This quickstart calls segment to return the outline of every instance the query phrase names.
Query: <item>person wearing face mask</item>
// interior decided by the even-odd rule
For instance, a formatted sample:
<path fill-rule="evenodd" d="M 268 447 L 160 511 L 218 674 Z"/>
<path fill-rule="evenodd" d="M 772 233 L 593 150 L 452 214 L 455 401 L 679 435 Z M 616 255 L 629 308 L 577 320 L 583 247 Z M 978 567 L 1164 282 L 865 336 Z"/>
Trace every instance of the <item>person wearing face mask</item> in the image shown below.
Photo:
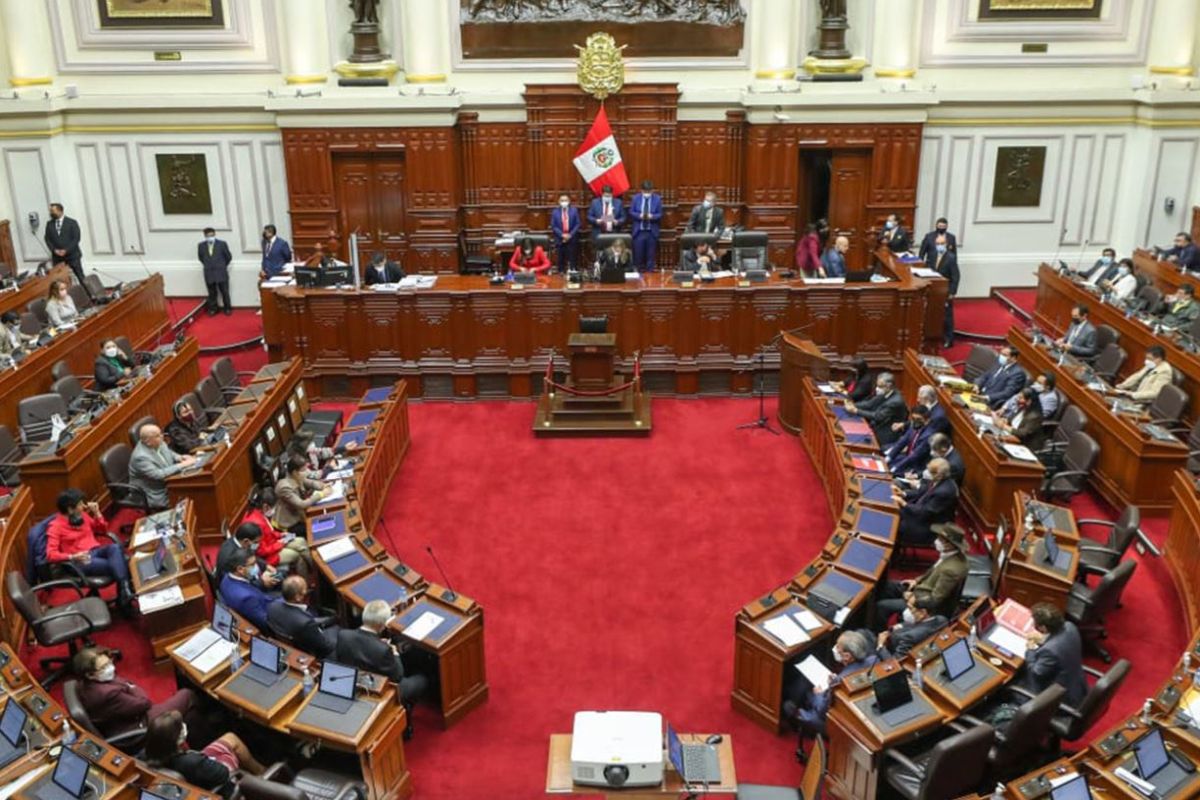
<path fill-rule="evenodd" d="M 263 550 L 264 528 L 257 523 L 244 521 L 233 533 L 222 541 L 216 557 L 216 568 L 214 572 L 214 583 L 219 586 L 225 575 L 237 566 L 237 552 L 244 549 L 253 553 L 258 561 L 258 571 L 250 581 L 265 592 L 270 592 L 278 588 L 281 578 L 271 565 L 267 563 Z"/>
<path fill-rule="evenodd" d="M 1152 403 L 1163 388 L 1173 381 L 1173 368 L 1166 360 L 1165 351 L 1161 346 L 1153 345 L 1147 349 L 1143 367 L 1116 386 L 1114 393 L 1142 404 Z"/>
<path fill-rule="evenodd" d="M 186 400 L 180 399 L 174 403 L 172 420 L 168 423 L 164 431 L 170 448 L 175 452 L 181 455 L 188 455 L 204 444 L 205 428 L 196 417 L 190 403 Z"/>
<path fill-rule="evenodd" d="M 1026 386 L 1027 376 L 1023 369 L 1017 364 L 1018 354 L 1014 347 L 1003 345 L 1000 349 L 996 366 L 976 378 L 975 383 L 979 393 L 985 397 L 988 404 L 993 409 L 1002 407 L 1005 402 Z"/>
<path fill-rule="evenodd" d="M 79 224 L 75 219 L 65 216 L 64 207 L 59 203 L 50 203 L 49 208 L 49 216 L 44 233 L 45 244 L 52 254 L 52 264 L 66 263 L 72 270 L 81 286 L 85 278 L 82 265 L 81 232 Z"/>
<path fill-rule="evenodd" d="M 272 599 L 260 586 L 262 572 L 255 553 L 249 549 L 239 547 L 233 550 L 225 562 L 226 570 L 219 583 L 218 593 L 226 606 L 239 614 L 261 631 L 268 630 L 267 609 Z"/>
<path fill-rule="evenodd" d="M 95 359 L 93 373 L 95 381 L 95 390 L 100 391 L 106 391 L 115 388 L 132 374 L 134 364 L 120 349 L 114 340 L 105 340 L 102 345 L 100 353 Z"/>
<path fill-rule="evenodd" d="M 594 249 L 598 238 L 603 233 L 610 233 L 617 232 L 623 225 L 625 221 L 625 210 L 621 199 L 614 196 L 612 186 L 604 185 L 601 190 L 601 196 L 593 198 L 590 204 L 587 216 L 591 229 L 591 237 Z"/>
<path fill-rule="evenodd" d="M 197 254 L 203 270 L 203 276 L 207 289 L 206 310 L 209 316 L 215 315 L 219 310 L 218 297 L 219 293 L 224 315 L 232 315 L 232 309 L 230 297 L 228 268 L 233 259 L 228 243 L 217 238 L 215 229 L 208 227 L 203 230 L 204 239 L 198 244 Z"/>
<path fill-rule="evenodd" d="M 308 476 L 308 460 L 295 453 L 288 456 L 286 475 L 275 484 L 276 503 L 274 523 L 279 529 L 288 531 L 299 537 L 305 536 L 305 522 L 307 509 L 326 497 L 330 491 L 322 481 L 313 479 Z"/>
<path fill-rule="evenodd" d="M 568 195 L 563 194 L 558 197 L 558 207 L 552 210 L 550 216 L 551 237 L 555 247 L 557 269 L 561 272 L 575 269 L 578 264 L 580 251 L 578 236 L 581 226 L 581 219 L 578 211 L 571 203 Z"/>
<path fill-rule="evenodd" d="M 860 403 L 847 400 L 845 406 L 846 410 L 866 420 L 871 426 L 880 447 L 885 449 L 900 437 L 900 432 L 892 427 L 894 423 L 904 421 L 908 416 L 908 410 L 903 398 L 896 389 L 894 375 L 889 372 L 882 372 L 876 377 L 875 395 Z"/>
<path fill-rule="evenodd" d="M 937 431 L 928 423 L 930 412 L 926 406 L 918 404 L 910 410 L 908 426 L 900 437 L 885 452 L 885 457 L 894 475 L 901 475 L 914 470 L 918 471 L 923 470 L 930 457 L 929 440 Z"/>
<path fill-rule="evenodd" d="M 1046 436 L 1044 428 L 1044 419 L 1037 392 L 1031 387 L 1026 387 L 1017 396 L 1013 415 L 1008 418 L 997 412 L 993 412 L 992 418 L 995 425 L 1005 432 L 1017 437 L 1023 445 L 1036 452 L 1045 446 Z"/>
<path fill-rule="evenodd" d="M 395 645 L 384 639 L 393 616 L 391 608 L 386 600 L 376 599 L 368 602 L 363 608 L 361 628 L 355 629 L 342 628 L 338 633 L 334 659 L 339 663 L 382 675 L 395 683 L 403 703 L 409 708 L 428 689 L 429 681 L 423 674 L 407 675 L 400 655 Z M 406 738 L 411 737 L 411 712 L 408 716 L 409 726 L 405 733 Z"/>
<path fill-rule="evenodd" d="M 84 575 L 109 576 L 116 581 L 118 589 L 118 607 L 127 617 L 132 615 L 133 592 L 127 561 L 123 549 L 109 534 L 106 521 L 96 502 L 85 502 L 85 495 L 78 489 L 70 488 L 61 492 L 56 499 L 58 512 L 48 526 L 46 542 L 46 560 L 50 563 L 70 563 Z"/>
<path fill-rule="evenodd" d="M 68 291 L 68 286 L 66 282 L 56 280 L 51 282 L 45 307 L 50 326 L 57 327 L 74 324 L 78 318 L 77 308 Z"/>
<path fill-rule="evenodd" d="M 0 317 L 0 352 L 0 356 L 17 357 L 24 352 L 27 342 L 20 332 L 20 315 L 14 311 L 5 311 Z"/>
<path fill-rule="evenodd" d="M 951 480 L 957 487 L 961 487 L 965 476 L 965 464 L 961 455 L 954 446 L 951 436 L 946 433 L 938 433 L 931 437 L 930 442 L 931 459 L 942 459 L 947 462 Z M 919 476 L 915 473 L 910 473 L 910 477 L 914 480 Z M 928 463 L 925 469 L 928 470 Z"/>
<path fill-rule="evenodd" d="M 840 235 L 835 238 L 833 245 L 826 250 L 821 260 L 821 266 L 825 277 L 832 278 L 844 277 L 847 269 L 845 256 L 849 248 L 849 240 L 846 236 Z"/>
<path fill-rule="evenodd" d="M 935 223 L 935 228 L 924 236 L 918 251 L 918 257 L 923 260 L 928 260 L 930 253 L 935 252 L 936 240 L 938 236 L 944 236 L 948 252 L 957 253 L 957 243 L 956 236 L 948 231 L 948 222 L 946 218 L 940 216 Z"/>
<path fill-rule="evenodd" d="M 1100 257 L 1091 267 L 1080 271 L 1070 270 L 1073 274 L 1077 276 L 1085 283 L 1091 285 L 1098 285 L 1100 280 L 1111 278 L 1115 274 L 1116 260 L 1116 254 L 1114 248 L 1105 248 Z"/>
<path fill-rule="evenodd" d="M 876 595 L 875 610 L 873 629 L 878 631 L 887 627 L 893 614 L 903 613 L 912 598 L 931 601 L 935 609 L 943 611 L 952 611 L 948 605 L 957 598 L 968 573 L 967 546 L 964 531 L 955 524 L 947 523 L 931 526 L 935 536 L 934 543 L 939 559 L 916 579 L 901 581 L 887 581 L 881 585 Z"/>
<path fill-rule="evenodd" d="M 530 237 L 523 238 L 519 247 L 515 249 L 509 263 L 509 267 L 512 272 L 528 272 L 539 274 L 548 271 L 551 265 L 548 257 L 542 247 L 534 244 Z"/>
<path fill-rule="evenodd" d="M 878 238 L 879 243 L 887 246 L 891 252 L 896 253 L 907 252 L 911 245 L 909 234 L 902 226 L 900 214 L 892 213 L 886 218 L 883 229 Z"/>
<path fill-rule="evenodd" d="M 645 179 L 641 186 L 641 191 L 633 197 L 629 211 L 631 222 L 633 265 L 639 271 L 653 271 L 656 265 L 662 213 L 662 200 L 660 195 L 654 191 L 653 182 Z"/>
<path fill-rule="evenodd" d="M 931 598 L 919 598 L 914 594 L 907 600 L 901 621 L 888 630 L 879 633 L 876 643 L 877 647 L 876 654 L 880 660 L 902 659 L 916 646 L 948 625 L 948 618 L 937 612 L 937 606 Z"/>
<path fill-rule="evenodd" d="M 1194 296 L 1195 290 L 1191 284 L 1183 284 L 1165 304 L 1164 312 L 1160 319 L 1162 326 L 1171 329 L 1178 329 L 1186 327 L 1200 316 L 1200 305 L 1195 300 Z"/>
<path fill-rule="evenodd" d="M 264 225 L 262 237 L 262 258 L 260 274 L 260 279 L 271 278 L 281 273 L 286 265 L 293 261 L 293 253 L 288 242 L 277 234 L 277 228 L 272 224 Z"/>
<path fill-rule="evenodd" d="M 336 616 L 319 616 L 308 606 L 307 599 L 310 591 L 307 581 L 298 575 L 290 575 L 284 581 L 282 587 L 282 597 L 271 603 L 267 612 L 270 628 L 273 633 L 319 659 L 326 659 L 333 655 L 340 629 L 335 623 Z"/>
<path fill-rule="evenodd" d="M 188 783 L 207 791 L 214 791 L 223 798 L 231 798 L 238 789 L 233 777 L 240 770 L 255 776 L 261 775 L 265 768 L 251 753 L 246 745 L 235 733 L 225 733 L 198 752 L 188 747 L 188 727 L 179 711 L 170 711 L 151 720 L 145 742 L 145 760 L 152 767 L 169 769 L 180 774 Z"/>
<path fill-rule="evenodd" d="M 826 717 L 831 703 L 834 687 L 852 673 L 874 666 L 878 659 L 872 651 L 870 639 L 860 631 L 848 630 L 839 635 L 832 649 L 832 656 L 837 670 L 827 685 L 815 686 L 793 669 L 798 677 L 791 681 L 785 692 L 786 697 L 782 705 L 783 716 L 801 735 L 801 745 L 797 751 L 797 758 L 804 762 L 803 739 L 825 735 Z"/>
<path fill-rule="evenodd" d="M 1160 259 L 1176 264 L 1182 270 L 1194 270 L 1200 267 L 1200 251 L 1193 242 L 1191 236 L 1186 232 L 1180 232 L 1175 236 L 1173 247 L 1165 250 L 1156 248 Z"/>
<path fill-rule="evenodd" d="M 1123 304 L 1133 297 L 1138 288 L 1137 273 L 1133 261 L 1127 258 L 1121 260 L 1113 269 L 1111 279 L 1103 279 L 1097 285 L 1104 291 L 1109 293 L 1111 302 L 1118 305 Z"/>
<path fill-rule="evenodd" d="M 1059 398 L 1055 391 L 1056 379 L 1053 374 L 1038 374 L 1030 387 L 1037 396 L 1043 420 L 1051 419 L 1054 415 L 1058 408 Z M 1020 393 L 1008 400 L 999 412 L 1001 417 L 1011 420 L 1017 411 L 1017 406 Z"/>
<path fill-rule="evenodd" d="M 948 292 L 945 304 L 943 330 L 943 347 L 952 347 L 954 340 L 954 299 L 959 289 L 960 273 L 956 253 L 949 243 L 949 235 L 942 233 L 935 236 L 932 245 L 924 257 L 926 268 L 936 272 L 948 281 Z"/>
<path fill-rule="evenodd" d="M 689 221 L 686 228 L 686 232 L 699 233 L 712 233 L 721 234 L 725 227 L 725 219 L 724 210 L 716 204 L 716 194 L 712 191 L 707 191 L 704 196 L 702 202 L 694 206 L 689 217 Z"/>
<path fill-rule="evenodd" d="M 893 488 L 894 501 L 900 506 L 898 539 L 901 543 L 928 547 L 935 540 L 934 525 L 950 522 L 955 518 L 959 495 L 957 486 L 950 477 L 950 467 L 946 460 L 939 458 L 931 458 L 923 474 L 921 484 L 906 492 Z"/>
<path fill-rule="evenodd" d="M 103 736 L 107 738 L 144 726 L 164 713 L 176 712 L 195 725 L 203 725 L 199 709 L 198 697 L 192 689 L 179 689 L 165 701 L 154 703 L 143 689 L 130 681 L 117 678 L 115 663 L 107 649 L 88 647 L 77 652 L 72 661 L 72 669 L 79 679 L 78 688 L 79 698 L 89 718 Z"/>
<path fill-rule="evenodd" d="M 397 263 L 387 258 L 385 253 L 377 251 L 372 254 L 371 261 L 366 271 L 364 281 L 367 286 L 386 283 L 390 284 L 400 282 L 404 277 L 404 272 Z"/>
<path fill-rule="evenodd" d="M 1071 322 L 1065 334 L 1054 342 L 1056 347 L 1082 359 L 1090 359 L 1095 357 L 1097 353 L 1097 334 L 1095 326 L 1090 322 L 1090 310 L 1086 304 L 1078 304 L 1071 309 Z"/>
<path fill-rule="evenodd" d="M 255 491 L 251 498 L 250 508 L 243 519 L 241 527 L 257 528 L 261 533 L 257 554 L 260 560 L 267 565 L 267 571 L 274 575 L 277 568 L 281 567 L 306 578 L 311 574 L 314 566 L 306 538 L 277 528 L 273 522 L 276 499 L 274 490 L 268 486 Z"/>

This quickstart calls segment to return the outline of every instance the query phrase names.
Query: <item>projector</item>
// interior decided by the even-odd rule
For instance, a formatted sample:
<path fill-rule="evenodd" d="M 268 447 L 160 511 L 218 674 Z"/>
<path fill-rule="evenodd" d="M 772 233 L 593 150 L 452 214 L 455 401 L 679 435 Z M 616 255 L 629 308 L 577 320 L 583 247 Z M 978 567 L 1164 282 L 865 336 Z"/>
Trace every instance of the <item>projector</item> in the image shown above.
<path fill-rule="evenodd" d="M 571 752 L 571 773 L 573 782 L 578 784 L 616 787 L 629 786 L 658 786 L 663 780 L 662 716 L 658 713 L 617 711 L 582 711 L 575 714 Z"/>

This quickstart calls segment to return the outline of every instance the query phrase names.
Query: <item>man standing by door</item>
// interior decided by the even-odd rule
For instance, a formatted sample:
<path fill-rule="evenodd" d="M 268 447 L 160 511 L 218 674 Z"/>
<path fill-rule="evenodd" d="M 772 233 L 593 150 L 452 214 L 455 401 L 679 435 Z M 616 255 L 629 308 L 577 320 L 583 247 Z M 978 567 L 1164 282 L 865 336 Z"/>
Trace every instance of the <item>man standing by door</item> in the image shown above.
<path fill-rule="evenodd" d="M 82 254 L 80 246 L 81 234 L 78 222 L 65 216 L 63 204 L 52 202 L 49 206 L 49 220 L 46 225 L 44 236 L 45 243 L 52 254 L 52 264 L 66 263 L 72 270 L 79 284 L 84 285 L 84 274 L 82 266 Z"/>
<path fill-rule="evenodd" d="M 203 267 L 203 273 L 208 295 L 206 305 L 207 313 L 211 316 L 218 312 L 218 294 L 219 292 L 225 315 L 231 315 L 232 311 L 230 296 L 228 267 L 232 260 L 231 252 L 226 242 L 216 238 L 215 229 L 209 227 L 204 229 L 204 239 L 198 246 L 198 258 Z"/>

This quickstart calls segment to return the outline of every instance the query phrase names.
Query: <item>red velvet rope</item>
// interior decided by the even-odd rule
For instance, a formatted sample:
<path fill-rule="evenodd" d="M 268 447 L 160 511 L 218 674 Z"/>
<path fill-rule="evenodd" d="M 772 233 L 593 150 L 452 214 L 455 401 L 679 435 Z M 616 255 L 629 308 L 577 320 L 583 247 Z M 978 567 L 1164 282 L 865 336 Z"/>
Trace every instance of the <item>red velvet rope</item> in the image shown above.
<path fill-rule="evenodd" d="M 634 375 L 632 380 L 621 385 L 604 390 L 580 390 L 556 382 L 552 379 L 554 358 L 553 352 L 548 361 L 543 383 L 551 388 L 575 396 L 601 397 L 620 393 L 636 385 L 640 388 L 641 368 L 640 353 L 635 354 Z"/>

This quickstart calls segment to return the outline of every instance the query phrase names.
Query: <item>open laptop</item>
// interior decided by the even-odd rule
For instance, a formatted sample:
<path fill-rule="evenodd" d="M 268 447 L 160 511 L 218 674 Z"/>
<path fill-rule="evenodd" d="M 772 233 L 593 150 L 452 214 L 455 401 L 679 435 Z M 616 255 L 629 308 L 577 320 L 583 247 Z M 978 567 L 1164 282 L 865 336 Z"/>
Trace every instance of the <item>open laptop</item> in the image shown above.
<path fill-rule="evenodd" d="M 1180 785 L 1189 779 L 1191 773 L 1196 768 L 1184 758 L 1168 752 L 1162 737 L 1161 729 L 1155 728 L 1133 742 L 1132 747 L 1138 776 L 1154 785 L 1157 794 L 1164 797 L 1168 796 Z"/>
<path fill-rule="evenodd" d="M 89 761 L 68 748 L 63 747 L 60 753 L 51 777 L 51 781 L 43 783 L 31 795 L 38 800 L 78 800 L 90 791 L 86 781 L 90 765 Z"/>
<path fill-rule="evenodd" d="M 1079 774 L 1052 789 L 1050 795 L 1050 800 L 1094 800 L 1085 775 Z"/>
<path fill-rule="evenodd" d="M 165 538 L 160 538 L 153 554 L 148 558 L 144 557 L 138 560 L 137 565 L 139 576 L 142 582 L 146 582 L 168 571 L 174 572 L 174 560 L 167 546 Z"/>
<path fill-rule="evenodd" d="M 684 745 L 671 725 L 667 723 L 667 744 L 670 761 L 685 783 L 721 783 L 720 768 L 715 746 L 701 743 Z"/>
<path fill-rule="evenodd" d="M 5 706 L 3 713 L 0 717 L 0 767 L 7 766 L 28 751 L 22 744 L 24 737 L 24 729 L 28 716 L 24 709 L 14 698 L 10 697 Z"/>
<path fill-rule="evenodd" d="M 223 638 L 232 642 L 236 637 L 236 623 L 232 613 L 223 603 L 215 602 L 212 620 L 212 627 L 215 632 Z"/>
<path fill-rule="evenodd" d="M 870 710 L 877 714 L 882 721 L 891 727 L 899 726 L 919 717 L 928 710 L 928 704 L 916 702 L 908 682 L 908 674 L 903 670 L 898 670 L 890 674 L 876 679 L 872 684 L 874 700 L 870 705 Z"/>
<path fill-rule="evenodd" d="M 246 668 L 244 674 L 251 679 L 265 686 L 272 686 L 280 680 L 284 673 L 286 664 L 281 649 L 277 646 L 266 640 L 259 637 L 252 637 L 250 648 L 250 662 Z"/>
<path fill-rule="evenodd" d="M 1049 566 L 1057 570 L 1061 570 L 1065 569 L 1069 566 L 1071 557 L 1069 553 L 1064 552 L 1058 545 L 1056 537 L 1052 531 L 1047 531 L 1042 543 L 1043 549 L 1043 560 Z"/>
<path fill-rule="evenodd" d="M 318 689 L 309 704 L 337 714 L 343 714 L 353 706 L 358 670 L 335 662 L 326 661 L 322 663 Z"/>

